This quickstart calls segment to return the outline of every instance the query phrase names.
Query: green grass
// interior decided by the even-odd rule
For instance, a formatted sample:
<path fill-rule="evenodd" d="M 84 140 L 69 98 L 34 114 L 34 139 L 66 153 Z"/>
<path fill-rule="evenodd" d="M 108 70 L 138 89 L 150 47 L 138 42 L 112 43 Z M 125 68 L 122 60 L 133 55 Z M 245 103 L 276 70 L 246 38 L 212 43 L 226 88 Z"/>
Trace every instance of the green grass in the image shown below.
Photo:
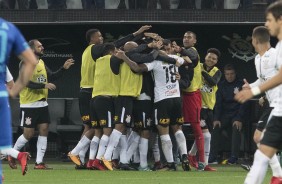
<path fill-rule="evenodd" d="M 194 170 L 190 172 L 184 172 L 180 167 L 178 172 L 167 171 L 149 172 L 127 171 L 101 171 L 79 170 L 75 170 L 73 164 L 61 162 L 52 162 L 48 164 L 54 168 L 54 170 L 33 170 L 33 165 L 31 161 L 28 172 L 25 177 L 21 175 L 20 169 L 14 170 L 10 169 L 5 161 L 3 165 L 5 179 L 3 184 L 77 184 L 147 184 L 210 184 L 242 184 L 247 173 L 247 172 L 240 168 L 239 165 L 235 166 L 221 166 L 223 165 L 214 166 L 219 170 L 216 172 L 198 172 Z M 269 183 L 272 173 L 268 172 L 264 184 Z"/>

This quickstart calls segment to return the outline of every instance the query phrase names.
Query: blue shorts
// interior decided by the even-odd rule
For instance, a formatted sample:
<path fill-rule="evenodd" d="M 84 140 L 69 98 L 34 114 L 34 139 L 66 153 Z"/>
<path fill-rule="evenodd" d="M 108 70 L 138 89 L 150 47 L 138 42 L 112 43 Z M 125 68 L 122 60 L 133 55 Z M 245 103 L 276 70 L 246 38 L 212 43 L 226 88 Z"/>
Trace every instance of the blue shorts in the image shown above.
<path fill-rule="evenodd" d="M 11 121 L 11 115 L 8 98 L 6 97 L 0 97 L 0 127 L 1 125 L 0 132 L 0 149 L 7 148 L 12 146 L 12 138 Z"/>

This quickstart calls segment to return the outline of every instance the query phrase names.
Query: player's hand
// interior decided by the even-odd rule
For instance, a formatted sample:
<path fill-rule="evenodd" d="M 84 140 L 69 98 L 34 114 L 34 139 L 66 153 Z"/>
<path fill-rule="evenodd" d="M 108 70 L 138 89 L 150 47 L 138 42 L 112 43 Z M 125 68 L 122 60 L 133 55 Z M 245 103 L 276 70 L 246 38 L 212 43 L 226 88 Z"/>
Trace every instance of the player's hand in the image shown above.
<path fill-rule="evenodd" d="M 265 101 L 264 97 L 260 97 L 258 102 L 261 107 L 263 107 Z"/>
<path fill-rule="evenodd" d="M 69 69 L 71 65 L 72 66 L 74 64 L 74 60 L 73 59 L 70 59 L 66 60 L 66 61 L 63 66 L 64 69 Z"/>
<path fill-rule="evenodd" d="M 156 33 L 149 33 L 147 32 L 143 34 L 147 37 L 153 38 L 151 39 L 157 40 L 158 38 L 158 34 Z"/>
<path fill-rule="evenodd" d="M 132 34 L 135 36 L 142 33 L 147 30 L 148 30 L 153 26 L 149 25 L 146 25 L 142 26 L 139 30 Z"/>
<path fill-rule="evenodd" d="M 46 88 L 52 91 L 56 89 L 56 86 L 52 83 L 47 83 L 46 85 L 45 83 L 45 88 Z"/>
<path fill-rule="evenodd" d="M 254 96 L 251 91 L 250 89 L 245 89 L 247 90 L 242 90 L 238 93 L 235 95 L 235 100 L 241 103 L 243 103 L 248 100 L 252 98 Z"/>
<path fill-rule="evenodd" d="M 238 121 L 234 121 L 232 126 L 234 126 L 238 129 L 237 130 L 241 131 L 242 127 L 242 122 Z"/>
<path fill-rule="evenodd" d="M 244 83 L 244 86 L 243 84 L 242 89 L 246 90 L 244 89 L 250 89 L 251 88 L 247 80 L 245 79 L 243 79 Z"/>
<path fill-rule="evenodd" d="M 220 129 L 221 125 L 221 122 L 219 121 L 214 121 L 213 124 L 213 130 L 217 125 Z"/>
<path fill-rule="evenodd" d="M 125 60 L 123 59 L 128 56 L 125 55 L 125 52 L 121 50 L 118 50 L 115 54 L 116 57 L 120 59 Z"/>
<path fill-rule="evenodd" d="M 178 82 L 181 78 L 180 74 L 178 73 L 180 72 L 176 72 L 176 80 L 178 80 Z"/>

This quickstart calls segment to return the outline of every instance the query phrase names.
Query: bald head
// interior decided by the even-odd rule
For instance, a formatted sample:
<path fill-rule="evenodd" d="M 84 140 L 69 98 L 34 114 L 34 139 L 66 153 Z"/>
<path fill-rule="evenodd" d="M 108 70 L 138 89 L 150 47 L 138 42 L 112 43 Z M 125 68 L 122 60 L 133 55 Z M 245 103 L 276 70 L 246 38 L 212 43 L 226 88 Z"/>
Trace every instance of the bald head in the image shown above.
<path fill-rule="evenodd" d="M 124 49 L 125 53 L 127 51 L 129 51 L 139 46 L 138 45 L 136 42 L 130 41 L 126 43 L 125 42 Z"/>

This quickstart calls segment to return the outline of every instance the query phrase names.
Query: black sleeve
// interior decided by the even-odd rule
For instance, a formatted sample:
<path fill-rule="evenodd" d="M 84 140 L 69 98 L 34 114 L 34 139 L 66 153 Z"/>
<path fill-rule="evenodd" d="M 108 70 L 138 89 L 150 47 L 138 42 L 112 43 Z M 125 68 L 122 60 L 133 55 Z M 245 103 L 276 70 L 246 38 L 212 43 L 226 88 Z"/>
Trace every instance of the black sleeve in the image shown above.
<path fill-rule="evenodd" d="M 209 86 L 213 86 L 217 85 L 220 80 L 220 79 L 222 75 L 221 71 L 219 70 L 212 76 L 210 76 L 207 72 L 203 71 L 202 70 L 202 75 L 207 83 L 208 83 Z"/>
<path fill-rule="evenodd" d="M 179 73 L 181 77 L 181 80 L 180 78 L 179 83 L 180 89 L 184 89 L 188 88 L 191 84 L 190 76 L 189 74 L 189 70 L 185 68 L 187 67 L 184 66 L 180 66 L 179 69 Z"/>
<path fill-rule="evenodd" d="M 58 69 L 57 71 L 53 72 L 45 65 L 46 73 L 47 71 L 47 76 L 49 81 L 54 81 L 62 77 L 64 72 L 66 71 L 63 67 L 63 66 Z"/>
<path fill-rule="evenodd" d="M 130 34 L 117 40 L 112 43 L 118 48 L 124 45 L 126 42 L 131 41 L 135 38 L 133 35 L 134 34 Z M 137 34 L 136 38 L 138 36 Z"/>
<path fill-rule="evenodd" d="M 193 66 L 193 68 L 197 66 L 198 62 L 199 62 L 198 53 L 196 50 L 191 48 L 187 49 L 182 48 L 181 52 L 179 53 L 183 56 L 187 56 L 191 59 Z"/>
<path fill-rule="evenodd" d="M 96 44 L 98 45 L 93 45 L 91 49 L 91 53 L 92 57 L 94 60 L 95 62 L 98 58 L 102 57 L 104 46 L 104 44 Z"/>
<path fill-rule="evenodd" d="M 44 89 L 45 88 L 45 84 L 41 83 L 38 83 L 30 81 L 29 82 L 27 86 L 28 88 L 33 89 Z"/>
<path fill-rule="evenodd" d="M 118 75 L 120 72 L 120 65 L 123 61 L 115 56 L 111 56 L 110 61 L 110 65 L 112 72 L 116 75 Z"/>
<path fill-rule="evenodd" d="M 132 53 L 133 54 L 126 53 L 127 56 L 133 61 L 139 64 L 152 62 L 153 61 L 157 58 L 158 54 L 158 51 L 157 50 L 153 50 L 152 52 L 148 54 Z"/>
<path fill-rule="evenodd" d="M 166 62 L 170 64 L 176 64 L 176 59 L 173 58 L 168 56 L 162 55 L 158 55 L 156 59 L 162 61 Z"/>
<path fill-rule="evenodd" d="M 140 44 L 137 48 L 131 49 L 133 50 L 128 51 L 128 53 L 140 53 L 146 50 L 147 48 L 148 50 L 148 45 L 146 44 Z"/>

